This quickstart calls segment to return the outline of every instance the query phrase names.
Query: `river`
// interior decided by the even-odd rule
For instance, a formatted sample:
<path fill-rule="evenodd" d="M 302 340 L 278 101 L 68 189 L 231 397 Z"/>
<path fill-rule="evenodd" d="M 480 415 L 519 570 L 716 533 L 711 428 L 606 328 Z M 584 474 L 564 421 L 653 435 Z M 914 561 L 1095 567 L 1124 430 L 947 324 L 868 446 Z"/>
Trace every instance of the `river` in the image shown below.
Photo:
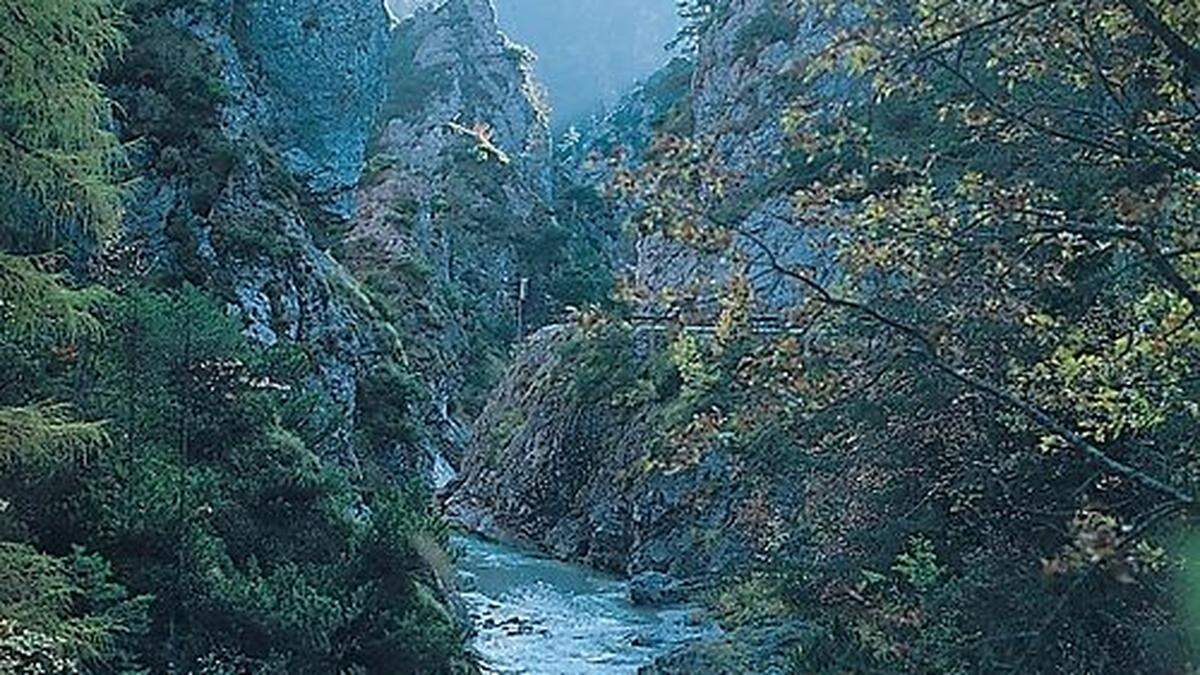
<path fill-rule="evenodd" d="M 586 568 L 541 557 L 509 546 L 464 536 L 455 540 L 462 554 L 458 564 L 462 591 L 478 631 L 473 646 L 487 669 L 504 674 L 629 674 L 683 643 L 700 637 L 715 629 L 695 619 L 696 610 L 686 606 L 658 608 L 634 607 L 627 599 L 625 581 Z"/>

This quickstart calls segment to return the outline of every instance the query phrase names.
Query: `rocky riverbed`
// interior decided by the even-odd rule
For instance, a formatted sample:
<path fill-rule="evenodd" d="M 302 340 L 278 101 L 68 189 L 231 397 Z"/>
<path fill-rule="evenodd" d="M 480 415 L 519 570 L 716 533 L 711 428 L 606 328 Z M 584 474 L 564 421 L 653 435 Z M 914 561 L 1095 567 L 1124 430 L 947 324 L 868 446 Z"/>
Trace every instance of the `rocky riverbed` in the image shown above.
<path fill-rule="evenodd" d="M 702 619 L 695 607 L 681 604 L 655 607 L 637 607 L 629 601 L 628 584 L 622 579 L 579 566 L 545 558 L 521 549 L 463 535 L 455 541 L 461 553 L 458 570 L 464 598 L 476 629 L 473 646 L 485 667 L 497 673 L 580 673 L 603 674 L 633 673 L 691 641 L 716 634 L 717 629 Z"/>

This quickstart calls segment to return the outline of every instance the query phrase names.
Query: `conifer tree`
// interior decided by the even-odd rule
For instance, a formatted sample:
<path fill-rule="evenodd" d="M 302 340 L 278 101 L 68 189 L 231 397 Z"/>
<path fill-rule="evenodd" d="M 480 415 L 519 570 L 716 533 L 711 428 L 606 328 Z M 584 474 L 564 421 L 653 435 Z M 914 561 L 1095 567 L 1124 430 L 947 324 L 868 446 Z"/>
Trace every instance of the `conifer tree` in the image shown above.
<path fill-rule="evenodd" d="M 1 0 L 0 19 L 7 28 L 0 37 L 0 160 L 6 168 L 0 179 L 0 244 L 30 241 L 25 230 L 37 229 L 51 238 L 69 229 L 107 234 L 116 228 L 120 215 L 119 189 L 111 173 L 121 152 L 115 137 L 108 129 L 110 105 L 95 77 L 107 57 L 121 45 L 120 14 L 110 0 L 48 0 L 34 4 Z M 93 290 L 75 290 L 47 269 L 53 258 L 22 257 L 0 249 L 0 338 L 18 343 L 46 337 L 70 342 L 99 327 L 91 311 L 103 294 Z M 13 408 L 0 408 L 0 461 L 70 449 L 87 449 L 104 440 L 98 426 L 73 422 L 62 405 L 36 404 Z"/>
<path fill-rule="evenodd" d="M 66 232 L 106 235 L 116 229 L 120 216 L 119 188 L 112 176 L 121 148 L 108 127 L 110 105 L 95 77 L 109 54 L 120 45 L 119 12 L 109 0 L 44 0 L 34 3 L 0 0 L 0 164 L 0 248 L 0 265 L 0 342 L 32 348 L 49 343 L 69 343 L 99 330 L 93 311 L 104 294 L 94 290 L 73 290 L 66 279 L 53 272 L 53 256 L 29 257 L 31 242 L 52 242 Z M 124 629 L 121 619 L 94 613 L 77 614 L 76 601 L 88 592 L 66 558 L 47 556 L 25 543 L 0 542 L 0 670 L 7 672 L 76 672 L 87 661 L 106 656 L 113 635 Z M 0 408 L 0 472 L 35 461 L 55 461 L 102 446 L 107 440 L 102 425 L 76 420 L 70 407 L 60 403 L 29 401 Z M 22 394 L 5 390 L 14 384 L 0 382 L 0 401 L 11 402 Z"/>
<path fill-rule="evenodd" d="M 119 188 L 112 179 L 122 148 L 109 128 L 111 105 L 95 76 L 110 55 L 121 46 L 120 15 L 112 0 L 42 0 L 36 3 L 0 0 L 0 23 L 6 27 L 0 37 L 0 160 L 6 168 L 0 178 L 0 222 L 3 228 L 34 225 L 49 230 L 76 223 L 111 233 L 120 218 Z"/>

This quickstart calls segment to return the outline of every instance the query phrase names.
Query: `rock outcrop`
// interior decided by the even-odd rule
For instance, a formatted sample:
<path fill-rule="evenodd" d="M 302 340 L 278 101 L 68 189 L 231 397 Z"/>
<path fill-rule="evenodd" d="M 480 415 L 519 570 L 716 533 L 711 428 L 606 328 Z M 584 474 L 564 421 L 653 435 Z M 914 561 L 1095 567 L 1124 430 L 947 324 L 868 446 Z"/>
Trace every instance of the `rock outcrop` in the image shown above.
<path fill-rule="evenodd" d="M 388 19 L 380 2 L 360 0 L 261 0 L 239 3 L 230 25 L 232 38 L 253 95 L 240 102 L 245 106 L 237 114 L 249 116 L 268 143 L 276 149 L 288 169 L 341 214 L 349 216 L 351 194 L 363 167 L 369 135 L 384 93 L 382 74 L 388 34 Z"/>
<path fill-rule="evenodd" d="M 800 90 L 832 110 L 836 101 L 850 98 L 855 84 L 830 77 L 814 83 L 803 82 L 801 70 L 806 58 L 823 48 L 835 30 L 839 16 L 771 0 L 733 0 L 720 6 L 707 30 L 699 36 L 687 108 L 688 120 L 665 131 L 694 140 L 712 159 L 734 189 L 723 207 L 734 216 L 736 231 L 745 232 L 777 253 L 781 264 L 802 265 L 828 273 L 833 264 L 822 223 L 798 220 L 789 194 L 810 172 L 805 155 L 791 151 L 784 116 Z M 715 308 L 714 294 L 721 292 L 721 283 L 692 290 L 697 278 L 722 280 L 737 272 L 752 280 L 756 305 L 765 312 L 776 312 L 795 303 L 802 291 L 770 270 L 767 255 L 743 236 L 734 235 L 730 249 L 706 256 L 654 234 L 638 240 L 637 284 L 651 299 L 689 289 L 697 306 Z"/>
<path fill-rule="evenodd" d="M 570 130 L 556 156 L 558 193 L 569 197 L 568 208 L 559 217 L 573 217 L 601 243 L 609 264 L 619 275 L 632 277 L 637 263 L 637 235 L 624 227 L 633 207 L 628 199 L 611 189 L 617 171 L 636 167 L 658 134 L 670 131 L 689 134 L 691 126 L 690 98 L 693 64 L 688 58 L 676 57 L 619 101 L 611 112 L 591 125 Z"/>
<path fill-rule="evenodd" d="M 385 103 L 373 142 L 368 171 L 358 191 L 358 209 L 345 251 L 355 273 L 391 305 L 401 330 L 409 337 L 408 358 L 428 379 L 435 398 L 427 420 L 443 430 L 448 452 L 463 439 L 464 425 L 477 410 L 508 343 L 516 337 L 532 274 L 522 269 L 519 246 L 553 222 L 551 210 L 551 144 L 547 118 L 531 71 L 532 55 L 500 33 L 490 0 L 452 0 L 418 8 L 395 29 L 391 40 Z"/>
<path fill-rule="evenodd" d="M 676 579 L 667 574 L 653 571 L 641 572 L 630 580 L 628 591 L 629 599 L 634 605 L 647 606 L 657 606 L 681 602 L 688 596 L 685 587 Z"/>
<path fill-rule="evenodd" d="M 142 260 L 145 274 L 185 280 L 227 301 L 230 312 L 244 319 L 246 335 L 262 345 L 290 344 L 304 355 L 320 405 L 317 414 L 328 427 L 321 452 L 353 466 L 363 449 L 356 446 L 355 432 L 360 382 L 376 365 L 398 354 L 397 333 L 331 251 L 331 232 L 351 214 L 352 188 L 359 182 L 372 123 L 382 103 L 388 17 L 376 0 L 252 0 L 238 3 L 219 1 L 191 9 L 173 9 L 155 21 L 156 40 L 181 54 L 144 56 L 149 68 L 156 58 L 183 58 L 212 97 L 201 105 L 178 99 L 161 78 L 147 81 L 168 88 L 158 92 L 139 82 L 116 84 L 117 93 L 132 102 L 167 100 L 164 114 L 153 108 L 130 110 L 133 123 L 158 125 L 139 160 L 145 178 L 137 185 L 127 213 L 126 238 Z M 384 462 L 402 473 L 429 473 L 434 460 L 427 453 L 398 443 L 385 452 Z M 165 119 L 145 122 L 160 113 Z"/>
<path fill-rule="evenodd" d="M 800 493 L 795 485 L 782 485 L 744 473 L 738 459 L 721 452 L 707 452 L 685 469 L 666 471 L 655 468 L 662 448 L 655 418 L 658 401 L 637 401 L 640 379 L 652 376 L 656 336 L 618 327 L 610 337 L 598 338 L 580 326 L 549 327 L 530 338 L 476 424 L 476 434 L 463 461 L 461 482 L 446 501 L 449 513 L 457 520 L 492 537 L 535 543 L 554 556 L 633 576 L 650 570 L 689 580 L 710 578 L 764 560 L 788 543 L 780 538 L 790 525 Z M 598 367 L 586 345 L 599 339 L 609 357 L 621 360 L 621 366 Z"/>

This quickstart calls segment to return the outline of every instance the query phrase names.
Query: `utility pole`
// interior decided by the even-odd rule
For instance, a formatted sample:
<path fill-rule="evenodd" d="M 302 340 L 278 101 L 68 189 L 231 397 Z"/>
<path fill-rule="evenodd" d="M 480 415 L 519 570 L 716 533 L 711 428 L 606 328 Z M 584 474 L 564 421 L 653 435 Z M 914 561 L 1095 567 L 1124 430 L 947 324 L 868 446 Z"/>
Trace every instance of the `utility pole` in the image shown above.
<path fill-rule="evenodd" d="M 523 276 L 520 280 L 519 287 L 516 312 L 517 312 L 517 322 L 518 338 L 523 339 L 525 333 L 524 328 L 524 322 L 523 309 L 527 298 L 529 279 Z"/>

